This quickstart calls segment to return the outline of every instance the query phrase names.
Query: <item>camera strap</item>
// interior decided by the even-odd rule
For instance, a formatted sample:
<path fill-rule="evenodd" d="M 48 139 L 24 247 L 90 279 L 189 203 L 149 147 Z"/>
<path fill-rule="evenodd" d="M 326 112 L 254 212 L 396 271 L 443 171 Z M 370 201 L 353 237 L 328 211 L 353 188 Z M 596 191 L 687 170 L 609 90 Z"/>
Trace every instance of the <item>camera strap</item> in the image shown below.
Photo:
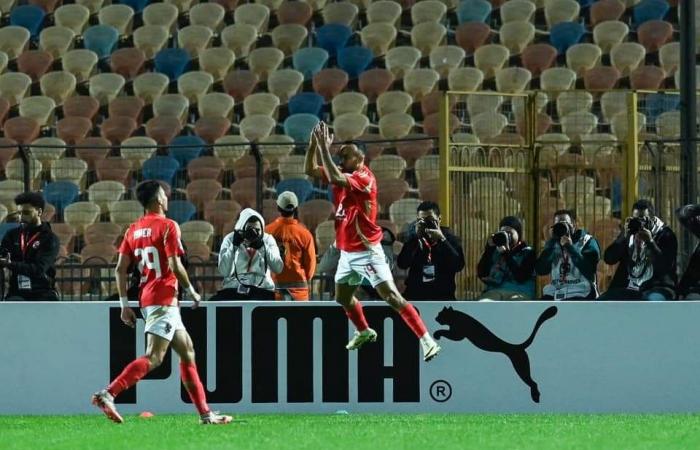
<path fill-rule="evenodd" d="M 425 238 L 421 238 L 421 241 L 424 247 L 428 250 L 427 259 L 428 264 L 432 264 L 432 248 L 435 245 L 431 245 L 429 241 Z"/>
<path fill-rule="evenodd" d="M 259 287 L 262 285 L 266 278 L 268 267 L 267 251 L 262 251 L 263 255 L 264 265 L 263 274 L 259 283 L 254 287 Z M 244 283 L 240 280 L 238 276 L 235 255 L 233 263 L 234 273 L 233 272 L 234 277 L 240 286 L 250 287 L 253 285 L 248 285 Z M 255 253 L 250 252 L 246 246 L 246 252 L 249 258 L 248 265 L 248 272 L 251 269 Z M 264 242 L 261 248 L 265 248 Z M 255 252 L 259 251 L 254 249 Z M 239 247 L 237 251 L 241 249 Z"/>

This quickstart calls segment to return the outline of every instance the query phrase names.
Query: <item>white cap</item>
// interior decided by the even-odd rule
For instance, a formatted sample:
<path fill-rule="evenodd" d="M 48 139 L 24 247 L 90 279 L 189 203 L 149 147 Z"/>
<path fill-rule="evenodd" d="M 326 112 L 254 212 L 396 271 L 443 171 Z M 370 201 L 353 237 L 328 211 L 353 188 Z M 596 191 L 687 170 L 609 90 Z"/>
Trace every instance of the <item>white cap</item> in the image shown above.
<path fill-rule="evenodd" d="M 285 191 L 280 194 L 277 198 L 277 204 L 279 208 L 287 211 L 291 211 L 297 208 L 299 204 L 297 196 L 293 192 L 289 191 Z"/>

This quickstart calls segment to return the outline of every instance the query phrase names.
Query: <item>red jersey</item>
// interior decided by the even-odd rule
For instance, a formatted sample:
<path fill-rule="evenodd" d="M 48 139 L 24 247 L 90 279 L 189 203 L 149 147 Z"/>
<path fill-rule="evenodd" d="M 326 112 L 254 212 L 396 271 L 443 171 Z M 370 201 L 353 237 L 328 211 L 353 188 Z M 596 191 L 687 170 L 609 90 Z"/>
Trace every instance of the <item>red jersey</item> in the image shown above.
<path fill-rule="evenodd" d="M 169 269 L 168 258 L 173 255 L 182 256 L 184 252 L 180 239 L 180 229 L 175 221 L 153 213 L 147 213 L 129 227 L 121 244 L 119 252 L 138 261 L 138 267 L 141 274 L 141 280 L 139 288 L 139 298 L 141 307 L 158 305 L 165 306 L 173 304 L 173 299 L 177 297 L 178 285 L 176 275 Z"/>
<path fill-rule="evenodd" d="M 378 207 L 377 196 L 377 188 L 375 176 L 367 166 L 363 166 L 351 174 L 345 174 L 348 183 L 347 187 L 332 186 L 336 211 L 335 217 L 336 245 L 339 249 L 349 252 L 367 251 L 369 247 L 380 243 L 383 235 L 382 229 L 377 224 Z M 328 183 L 329 178 L 325 170 L 321 167 L 323 176 Z"/>

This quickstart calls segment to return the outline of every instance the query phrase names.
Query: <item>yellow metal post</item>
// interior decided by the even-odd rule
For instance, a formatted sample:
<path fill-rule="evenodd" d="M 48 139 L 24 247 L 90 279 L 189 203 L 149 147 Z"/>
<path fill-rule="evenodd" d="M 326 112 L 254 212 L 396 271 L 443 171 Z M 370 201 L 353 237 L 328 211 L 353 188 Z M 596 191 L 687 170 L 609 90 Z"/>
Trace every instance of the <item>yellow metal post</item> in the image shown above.
<path fill-rule="evenodd" d="M 639 160 L 638 125 L 637 111 L 638 95 L 636 91 L 630 91 L 627 98 L 628 124 L 627 142 L 623 159 L 625 167 L 623 172 L 625 177 L 624 181 L 624 192 L 622 205 L 623 213 L 623 217 L 630 213 L 632 204 L 638 199 L 639 173 Z"/>
<path fill-rule="evenodd" d="M 449 181 L 450 179 L 449 169 L 450 163 L 450 150 L 449 119 L 450 115 L 448 97 L 450 92 L 443 92 L 440 102 L 439 119 L 439 192 L 440 206 L 443 223 L 449 226 L 453 226 L 451 219 L 451 211 Z"/>

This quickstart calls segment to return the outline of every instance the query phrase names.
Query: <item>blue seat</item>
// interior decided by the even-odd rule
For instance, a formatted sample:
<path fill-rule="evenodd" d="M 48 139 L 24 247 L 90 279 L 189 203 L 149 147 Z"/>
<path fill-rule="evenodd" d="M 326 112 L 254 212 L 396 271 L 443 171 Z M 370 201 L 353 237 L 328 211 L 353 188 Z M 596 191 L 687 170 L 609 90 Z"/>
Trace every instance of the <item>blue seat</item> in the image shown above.
<path fill-rule="evenodd" d="M 170 155 L 177 160 L 181 168 L 185 168 L 191 160 L 198 158 L 202 153 L 207 143 L 200 137 L 192 135 L 190 136 L 186 135 L 184 136 L 177 136 L 170 142 L 169 147 Z"/>
<path fill-rule="evenodd" d="M 369 48 L 360 46 L 351 46 L 339 50 L 337 59 L 338 63 L 338 67 L 347 72 L 350 79 L 357 78 L 363 72 L 368 69 L 372 62 L 374 57 L 372 52 Z"/>
<path fill-rule="evenodd" d="M 647 120 L 652 123 L 655 122 L 656 118 L 663 113 L 680 109 L 680 96 L 678 95 L 659 93 L 655 93 L 647 96 L 646 99 L 644 112 L 647 117 Z"/>
<path fill-rule="evenodd" d="M 10 24 L 16 26 L 24 27 L 29 31 L 32 39 L 37 38 L 43 27 L 45 12 L 38 6 L 29 4 L 31 5 L 23 5 L 13 8 L 10 14 Z"/>
<path fill-rule="evenodd" d="M 187 200 L 174 200 L 169 202 L 168 206 L 167 217 L 181 224 L 191 220 L 196 213 L 196 208 L 194 204 Z"/>
<path fill-rule="evenodd" d="M 303 92 L 293 96 L 288 103 L 288 110 L 290 115 L 303 113 L 315 115 L 320 118 L 324 102 L 323 96 L 313 92 Z"/>
<path fill-rule="evenodd" d="M 587 8 L 591 6 L 597 0 L 578 0 L 578 4 L 579 3 L 581 8 Z"/>
<path fill-rule="evenodd" d="M 0 242 L 1 242 L 7 232 L 20 226 L 20 223 L 16 222 L 10 222 L 8 223 L 1 223 L 0 226 Z"/>
<path fill-rule="evenodd" d="M 489 1 L 483 0 L 462 0 L 457 7 L 457 13 L 458 23 L 460 24 L 468 22 L 488 22 L 489 20 L 492 9 L 492 5 Z"/>
<path fill-rule="evenodd" d="M 148 159 L 143 163 L 142 170 L 144 179 L 151 179 L 160 180 L 172 185 L 176 173 L 180 166 L 177 160 L 170 156 L 155 155 Z"/>
<path fill-rule="evenodd" d="M 167 48 L 160 51 L 156 54 L 154 59 L 155 71 L 165 74 L 172 81 L 176 80 L 189 69 L 191 57 L 186 50 L 179 48 Z"/>
<path fill-rule="evenodd" d="M 87 29 L 83 34 L 83 39 L 84 47 L 96 53 L 99 59 L 103 59 L 109 57 L 117 45 L 119 37 L 119 33 L 116 28 L 106 25 L 96 25 Z"/>
<path fill-rule="evenodd" d="M 79 187 L 74 183 L 67 181 L 58 181 L 54 182 L 51 182 L 45 185 L 43 194 L 46 202 L 52 204 L 56 209 L 59 216 L 62 216 L 63 209 L 74 202 L 75 202 L 79 195 Z"/>
<path fill-rule="evenodd" d="M 294 69 L 302 73 L 305 80 L 312 79 L 314 75 L 324 68 L 329 58 L 329 53 L 321 47 L 305 47 L 296 51 L 293 55 L 292 60 Z"/>
<path fill-rule="evenodd" d="M 278 195 L 285 191 L 291 191 L 296 195 L 300 204 L 308 200 L 314 192 L 314 187 L 312 183 L 305 179 L 286 179 L 281 181 L 277 184 L 275 189 Z"/>
<path fill-rule="evenodd" d="M 316 30 L 316 37 L 317 45 L 327 51 L 330 56 L 335 56 L 338 50 L 345 47 L 352 34 L 352 30 L 345 25 L 332 23 L 324 25 Z"/>
<path fill-rule="evenodd" d="M 667 1 L 663 0 L 644 0 L 637 4 L 633 9 L 633 15 L 634 19 L 633 22 L 636 27 L 647 21 L 654 20 L 663 20 L 668 12 L 670 7 Z"/>
<path fill-rule="evenodd" d="M 149 0 L 120 0 L 116 3 L 124 4 L 132 8 L 136 14 L 141 13 L 143 9 L 152 2 Z"/>
<path fill-rule="evenodd" d="M 313 129 L 320 121 L 318 116 L 311 114 L 302 113 L 291 115 L 284 121 L 284 130 L 285 134 L 293 138 L 295 142 L 305 144 L 309 142 L 311 133 Z"/>
<path fill-rule="evenodd" d="M 576 22 L 561 22 L 554 25 L 550 30 L 550 42 L 557 50 L 559 54 L 564 54 L 568 49 L 570 47 L 578 43 L 584 35 L 586 31 L 584 25 Z"/>

